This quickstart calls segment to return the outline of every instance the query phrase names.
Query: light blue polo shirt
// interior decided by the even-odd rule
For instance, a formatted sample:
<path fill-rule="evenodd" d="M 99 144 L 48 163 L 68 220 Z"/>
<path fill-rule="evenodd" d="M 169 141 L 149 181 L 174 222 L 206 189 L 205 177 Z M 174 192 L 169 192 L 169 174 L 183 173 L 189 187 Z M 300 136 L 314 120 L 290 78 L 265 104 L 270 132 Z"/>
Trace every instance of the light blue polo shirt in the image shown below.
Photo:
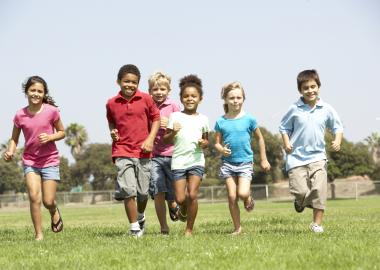
<path fill-rule="evenodd" d="M 291 105 L 288 111 L 282 119 L 279 129 L 281 134 L 288 134 L 290 141 L 293 146 L 293 151 L 289 154 L 286 155 L 286 169 L 287 171 L 295 167 L 302 166 L 314 162 L 326 159 L 325 142 L 325 130 L 326 128 L 330 129 L 333 134 L 343 132 L 343 125 L 337 113 L 332 106 L 319 99 L 315 107 L 313 108 L 303 102 L 302 97 L 298 101 Z"/>

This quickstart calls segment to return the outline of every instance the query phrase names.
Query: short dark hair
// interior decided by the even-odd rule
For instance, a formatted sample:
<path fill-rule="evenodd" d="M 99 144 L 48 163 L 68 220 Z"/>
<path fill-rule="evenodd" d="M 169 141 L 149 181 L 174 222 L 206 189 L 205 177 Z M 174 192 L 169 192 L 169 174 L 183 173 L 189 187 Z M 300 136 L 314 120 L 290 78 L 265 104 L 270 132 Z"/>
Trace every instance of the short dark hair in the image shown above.
<path fill-rule="evenodd" d="M 318 73 L 316 70 L 312 69 L 313 70 L 305 70 L 299 73 L 297 77 L 297 82 L 298 90 L 301 91 L 301 88 L 302 84 L 310 80 L 314 80 L 320 88 L 321 84 Z"/>
<path fill-rule="evenodd" d="M 181 79 L 180 80 L 179 84 L 180 90 L 180 97 L 181 99 L 184 90 L 188 87 L 195 87 L 197 90 L 201 98 L 203 97 L 202 82 L 200 78 L 196 75 L 192 74 L 185 76 Z"/>
<path fill-rule="evenodd" d="M 135 65 L 131 64 L 127 64 L 127 65 L 122 66 L 119 70 L 117 78 L 119 82 L 124 76 L 126 74 L 130 73 L 136 75 L 138 78 L 138 82 L 140 81 L 141 75 L 139 70 Z"/>

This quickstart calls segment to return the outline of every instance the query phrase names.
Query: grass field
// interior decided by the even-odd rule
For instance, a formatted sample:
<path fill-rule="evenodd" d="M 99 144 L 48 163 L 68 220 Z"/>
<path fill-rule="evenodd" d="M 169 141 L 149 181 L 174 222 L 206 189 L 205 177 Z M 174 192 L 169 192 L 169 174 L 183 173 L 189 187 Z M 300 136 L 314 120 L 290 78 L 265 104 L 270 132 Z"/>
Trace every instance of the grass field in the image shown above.
<path fill-rule="evenodd" d="M 301 214 L 294 212 L 291 202 L 275 202 L 257 201 L 255 210 L 251 213 L 242 212 L 243 234 L 239 236 L 231 236 L 232 225 L 226 203 L 212 204 L 200 204 L 193 237 L 187 238 L 183 236 L 184 222 L 171 223 L 171 236 L 161 236 L 157 219 L 153 207 L 153 203 L 149 202 L 147 212 L 147 233 L 140 239 L 130 238 L 127 233 L 129 227 L 122 204 L 83 207 L 73 206 L 61 207 L 65 227 L 63 233 L 55 234 L 49 231 L 49 217 L 44 209 L 45 240 L 41 242 L 33 241 L 33 230 L 28 209 L 0 209 L 0 269 L 172 269 L 380 269 L 380 197 L 362 199 L 358 201 L 350 200 L 329 201 L 324 223 L 325 233 L 321 235 L 312 234 L 308 229 L 311 217 L 311 210 L 307 209 Z"/>

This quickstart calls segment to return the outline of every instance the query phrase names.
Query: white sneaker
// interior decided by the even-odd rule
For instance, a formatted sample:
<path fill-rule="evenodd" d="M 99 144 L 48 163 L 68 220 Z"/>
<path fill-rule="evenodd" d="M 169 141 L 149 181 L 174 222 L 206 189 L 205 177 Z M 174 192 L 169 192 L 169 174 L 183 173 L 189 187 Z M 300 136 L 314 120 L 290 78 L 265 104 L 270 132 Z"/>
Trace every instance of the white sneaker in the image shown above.
<path fill-rule="evenodd" d="M 323 233 L 324 231 L 323 227 L 322 226 L 317 224 L 317 223 L 312 222 L 309 227 L 312 232 L 317 233 Z"/>
<path fill-rule="evenodd" d="M 139 238 L 143 235 L 143 231 L 139 230 L 130 230 L 129 232 L 130 236 L 134 237 Z"/>

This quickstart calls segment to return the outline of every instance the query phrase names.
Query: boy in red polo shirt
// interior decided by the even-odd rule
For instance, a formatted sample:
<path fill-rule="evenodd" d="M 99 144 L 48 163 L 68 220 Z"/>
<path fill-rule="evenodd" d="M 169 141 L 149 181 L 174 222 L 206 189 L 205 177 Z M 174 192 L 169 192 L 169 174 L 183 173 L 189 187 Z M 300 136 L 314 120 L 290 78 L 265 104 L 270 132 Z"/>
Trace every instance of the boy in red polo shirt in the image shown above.
<path fill-rule="evenodd" d="M 113 141 L 112 146 L 112 158 L 118 170 L 115 195 L 115 200 L 124 200 L 125 209 L 130 225 L 130 234 L 134 236 L 139 237 L 143 235 L 145 227 L 145 216 L 144 212 L 147 204 L 151 165 L 150 161 L 154 140 L 160 125 L 160 115 L 159 111 L 150 95 L 142 92 L 137 88 L 141 77 L 139 69 L 133 65 L 125 65 L 120 68 L 118 75 L 117 83 L 120 87 L 119 94 L 108 100 L 106 105 L 107 113 L 107 118 L 111 137 Z"/>

